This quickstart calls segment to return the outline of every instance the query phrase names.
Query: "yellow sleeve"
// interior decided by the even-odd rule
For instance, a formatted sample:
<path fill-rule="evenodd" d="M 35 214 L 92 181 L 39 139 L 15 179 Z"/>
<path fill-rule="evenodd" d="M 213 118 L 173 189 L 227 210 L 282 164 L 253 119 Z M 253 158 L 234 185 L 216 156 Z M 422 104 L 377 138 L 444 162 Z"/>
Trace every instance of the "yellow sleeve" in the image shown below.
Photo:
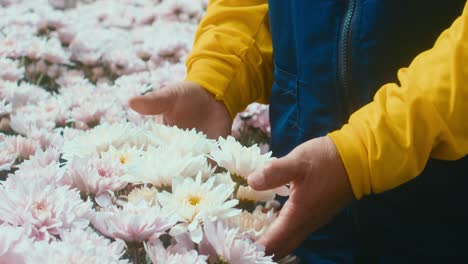
<path fill-rule="evenodd" d="M 196 34 L 193 50 L 186 62 L 187 66 L 187 75 L 186 80 L 196 82 L 215 95 L 216 99 L 224 102 L 232 117 L 237 113 L 244 110 L 249 103 L 256 101 L 266 103 L 269 98 L 273 77 L 272 47 L 269 29 L 268 7 L 267 0 L 211 0 L 208 6 L 207 12 L 200 24 Z"/>
<path fill-rule="evenodd" d="M 396 187 L 418 176 L 424 168 L 429 158 L 445 160 L 455 160 L 464 157 L 468 152 L 468 6 L 465 6 L 464 12 L 448 30 L 444 31 L 436 42 L 433 48 L 417 56 L 408 68 L 401 69 L 398 74 L 401 86 L 394 83 L 384 85 L 376 94 L 373 101 L 356 112 L 350 118 L 349 123 L 339 130 L 329 134 L 336 145 L 343 161 L 356 198 L 372 193 L 379 193 Z"/>

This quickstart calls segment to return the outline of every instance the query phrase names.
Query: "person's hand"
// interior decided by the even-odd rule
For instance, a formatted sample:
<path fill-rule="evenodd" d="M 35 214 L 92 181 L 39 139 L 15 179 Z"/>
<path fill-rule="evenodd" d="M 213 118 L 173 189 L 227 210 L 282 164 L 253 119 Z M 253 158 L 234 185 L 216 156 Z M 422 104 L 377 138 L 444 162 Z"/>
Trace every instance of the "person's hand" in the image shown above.
<path fill-rule="evenodd" d="M 291 193 L 289 198 L 282 208 L 278 217 L 258 243 L 263 244 L 266 248 L 268 254 L 275 254 L 275 258 L 280 258 L 291 252 L 311 233 L 321 226 L 327 223 L 336 213 L 350 202 L 354 196 L 344 167 L 333 141 L 327 137 L 321 137 L 304 143 L 297 147 L 285 157 L 275 160 L 264 168 L 250 175 L 248 179 L 249 185 L 256 190 L 267 190 L 290 183 L 290 189 Z"/>
<path fill-rule="evenodd" d="M 141 114 L 148 115 L 163 115 L 164 123 L 168 125 L 175 125 L 181 128 L 195 128 L 199 131 L 206 133 L 209 138 L 218 138 L 220 135 L 224 137 L 230 134 L 232 120 L 224 104 L 218 101 L 208 92 L 199 85 L 192 82 L 181 82 L 147 94 L 130 99 L 129 104 L 131 108 Z"/>

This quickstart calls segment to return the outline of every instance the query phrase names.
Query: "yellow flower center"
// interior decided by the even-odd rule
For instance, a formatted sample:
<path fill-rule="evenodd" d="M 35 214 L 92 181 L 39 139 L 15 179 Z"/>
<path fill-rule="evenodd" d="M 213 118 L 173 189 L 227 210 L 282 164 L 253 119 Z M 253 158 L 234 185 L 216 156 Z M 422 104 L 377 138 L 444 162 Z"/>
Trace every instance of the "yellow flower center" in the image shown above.
<path fill-rule="evenodd" d="M 201 197 L 197 196 L 190 196 L 188 199 L 189 204 L 193 206 L 195 206 L 199 204 L 201 200 Z"/>
<path fill-rule="evenodd" d="M 128 161 L 128 160 L 127 156 L 123 155 L 119 157 L 121 158 L 119 159 L 121 164 L 123 165 L 127 163 Z"/>

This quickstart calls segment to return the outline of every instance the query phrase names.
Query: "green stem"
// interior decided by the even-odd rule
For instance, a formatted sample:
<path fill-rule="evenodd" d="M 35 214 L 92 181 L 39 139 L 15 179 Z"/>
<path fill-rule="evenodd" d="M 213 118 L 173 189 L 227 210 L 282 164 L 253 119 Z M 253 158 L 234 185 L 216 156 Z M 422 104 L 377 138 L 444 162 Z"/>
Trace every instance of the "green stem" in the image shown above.
<path fill-rule="evenodd" d="M 133 251 L 134 257 L 134 264 L 138 264 L 138 256 L 139 258 L 138 254 L 138 250 L 139 248 L 135 246 L 133 249 L 134 253 Z"/>
<path fill-rule="evenodd" d="M 43 79 L 45 74 L 43 73 L 41 73 L 37 81 L 36 80 L 36 85 L 40 86 L 40 82 L 41 83 Z"/>

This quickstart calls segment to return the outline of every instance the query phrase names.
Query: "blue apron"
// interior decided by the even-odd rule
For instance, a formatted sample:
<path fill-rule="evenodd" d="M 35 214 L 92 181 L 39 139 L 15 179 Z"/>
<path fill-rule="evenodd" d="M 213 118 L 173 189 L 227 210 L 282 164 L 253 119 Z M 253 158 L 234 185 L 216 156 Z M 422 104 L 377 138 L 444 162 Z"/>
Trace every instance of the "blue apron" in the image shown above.
<path fill-rule="evenodd" d="M 339 128 L 346 122 L 351 113 L 372 100 L 373 95 L 382 84 L 396 81 L 397 69 L 407 66 L 416 55 L 432 46 L 439 34 L 445 29 L 461 14 L 465 1 L 457 0 L 442 1 L 406 0 L 269 0 L 270 24 L 273 41 L 275 69 L 270 106 L 270 115 L 272 127 L 272 150 L 276 156 L 283 156 L 296 146 L 309 139 L 320 136 Z M 468 231 L 468 174 L 468 159 L 453 162 L 430 160 L 424 172 L 414 180 L 400 187 L 382 194 L 370 196 L 354 203 L 326 226 L 314 233 L 296 253 L 307 263 L 412 263 L 427 260 L 432 262 L 436 259 L 466 255 Z"/>

